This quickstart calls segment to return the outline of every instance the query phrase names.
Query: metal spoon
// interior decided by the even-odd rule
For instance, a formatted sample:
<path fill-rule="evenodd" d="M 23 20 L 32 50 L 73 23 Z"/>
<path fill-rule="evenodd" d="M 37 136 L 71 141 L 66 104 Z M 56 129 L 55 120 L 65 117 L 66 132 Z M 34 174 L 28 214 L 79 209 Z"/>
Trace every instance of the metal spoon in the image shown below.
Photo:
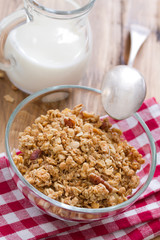
<path fill-rule="evenodd" d="M 105 110 L 112 118 L 119 120 L 124 119 L 129 117 L 133 114 L 139 109 L 143 102 L 145 98 L 146 94 L 146 85 L 145 81 L 143 77 L 139 72 L 139 71 L 132 67 L 133 63 L 138 51 L 148 36 L 150 32 L 150 30 L 144 27 L 137 25 L 131 25 L 130 36 L 131 34 L 131 47 L 128 65 L 120 65 L 113 68 L 107 73 L 103 82 L 102 87 L 102 103 Z"/>

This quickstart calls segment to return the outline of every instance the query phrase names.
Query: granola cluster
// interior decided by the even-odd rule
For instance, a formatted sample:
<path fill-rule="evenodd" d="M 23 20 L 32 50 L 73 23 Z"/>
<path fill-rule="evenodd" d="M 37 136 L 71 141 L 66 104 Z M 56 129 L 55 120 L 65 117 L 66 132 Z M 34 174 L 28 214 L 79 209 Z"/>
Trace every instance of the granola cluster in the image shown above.
<path fill-rule="evenodd" d="M 82 104 L 76 106 L 71 110 L 67 108 L 60 112 L 59 110 L 49 110 L 46 115 L 42 115 L 36 119 L 34 123 L 19 134 L 19 148 L 21 154 L 14 153 L 13 159 L 17 167 L 26 180 L 41 192 L 53 199 L 74 206 L 88 208 L 101 208 L 115 205 L 127 200 L 127 196 L 132 195 L 132 190 L 138 186 L 139 182 L 139 178 L 136 173 L 144 162 L 142 156 L 135 148 L 131 146 L 121 137 L 122 133 L 119 129 L 113 128 L 109 122 L 108 117 L 102 120 L 96 115 L 82 110 Z"/>

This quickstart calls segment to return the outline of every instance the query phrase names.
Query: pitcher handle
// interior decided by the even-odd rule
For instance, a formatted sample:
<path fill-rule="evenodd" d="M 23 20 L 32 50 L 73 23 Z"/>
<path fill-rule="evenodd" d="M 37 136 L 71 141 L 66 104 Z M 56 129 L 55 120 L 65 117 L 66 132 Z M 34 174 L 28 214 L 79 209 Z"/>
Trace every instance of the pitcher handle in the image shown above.
<path fill-rule="evenodd" d="M 16 64 L 15 60 L 12 56 L 8 59 L 5 59 L 4 52 L 4 48 L 6 40 L 10 31 L 14 28 L 21 24 L 24 24 L 27 20 L 27 14 L 24 8 L 21 9 L 16 11 L 11 14 L 5 18 L 0 22 L 0 69 L 4 71 L 6 71 L 12 69 L 15 65 Z"/>

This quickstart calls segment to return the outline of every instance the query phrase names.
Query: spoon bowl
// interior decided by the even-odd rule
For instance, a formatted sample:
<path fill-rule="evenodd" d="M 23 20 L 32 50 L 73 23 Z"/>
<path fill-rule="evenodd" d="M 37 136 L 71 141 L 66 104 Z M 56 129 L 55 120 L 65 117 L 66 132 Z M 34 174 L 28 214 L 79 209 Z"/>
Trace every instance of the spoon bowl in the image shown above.
<path fill-rule="evenodd" d="M 149 29 L 143 26 L 133 24 L 130 26 L 131 46 L 130 53 L 128 63 L 128 65 L 120 65 L 113 68 L 106 75 L 102 85 L 102 103 L 104 108 L 108 115 L 115 119 L 120 120 L 130 117 L 133 114 L 139 109 L 145 98 L 146 94 L 146 84 L 144 79 L 142 75 L 136 69 L 132 67 L 136 56 L 138 52 L 142 45 L 149 35 L 150 31 Z"/>
<path fill-rule="evenodd" d="M 120 65 L 113 68 L 107 73 L 103 82 L 102 89 L 102 103 L 105 110 L 112 118 L 119 120 L 124 119 L 129 117 L 139 109 L 145 98 L 146 94 L 146 84 L 144 79 L 142 75 L 134 68 L 124 65 Z"/>

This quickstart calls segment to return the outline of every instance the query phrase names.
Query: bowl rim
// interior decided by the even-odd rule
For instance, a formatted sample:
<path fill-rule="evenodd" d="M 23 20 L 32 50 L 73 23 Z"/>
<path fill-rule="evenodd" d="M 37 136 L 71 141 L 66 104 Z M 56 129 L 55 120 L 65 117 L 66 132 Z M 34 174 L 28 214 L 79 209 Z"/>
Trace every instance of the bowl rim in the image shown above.
<path fill-rule="evenodd" d="M 139 197 L 146 189 L 150 183 L 153 177 L 155 171 L 156 165 L 156 161 L 157 157 L 155 144 L 151 133 L 149 129 L 143 120 L 137 112 L 133 115 L 140 123 L 145 131 L 147 135 L 150 144 L 152 161 L 148 178 L 146 182 L 134 195 L 134 196 L 123 202 L 114 206 L 107 207 L 103 208 L 92 209 L 88 208 L 82 208 L 69 205 L 52 199 L 39 191 L 28 182 L 22 175 L 17 168 L 12 158 L 11 152 L 9 146 L 9 134 L 11 126 L 16 116 L 21 109 L 27 104 L 31 101 L 40 96 L 46 93 L 49 93 L 57 90 L 68 89 L 68 88 L 73 89 L 78 88 L 76 89 L 81 89 L 90 91 L 101 94 L 101 90 L 86 86 L 74 85 L 58 85 L 60 86 L 55 86 L 43 89 L 30 95 L 20 102 L 16 108 L 15 108 L 10 117 L 7 124 L 5 134 L 5 145 L 6 151 L 10 164 L 12 167 L 14 171 L 19 178 L 32 192 L 40 197 L 44 200 L 60 208 L 62 208 L 73 212 L 88 213 L 96 214 L 101 213 L 107 213 L 118 210 L 128 207 L 136 201 Z"/>

